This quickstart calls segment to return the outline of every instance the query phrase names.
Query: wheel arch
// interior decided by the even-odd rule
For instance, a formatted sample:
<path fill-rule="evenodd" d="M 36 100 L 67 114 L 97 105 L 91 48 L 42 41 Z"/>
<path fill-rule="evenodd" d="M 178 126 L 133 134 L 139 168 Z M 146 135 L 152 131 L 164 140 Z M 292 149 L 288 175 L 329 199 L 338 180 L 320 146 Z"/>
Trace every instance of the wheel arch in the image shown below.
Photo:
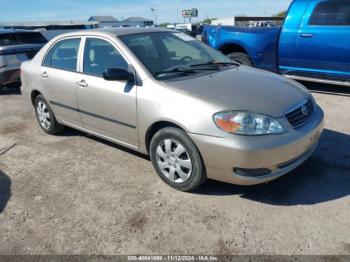
<path fill-rule="evenodd" d="M 252 57 L 244 46 L 240 44 L 236 43 L 228 43 L 226 44 L 225 44 L 221 47 L 219 49 L 224 55 L 228 55 L 232 53 L 242 53 L 247 55 L 249 59 L 252 66 L 255 66 L 255 63 Z"/>
<path fill-rule="evenodd" d="M 222 53 L 226 55 L 231 53 L 234 52 L 242 52 L 250 56 L 246 48 L 241 45 L 237 43 L 225 43 L 227 44 L 223 44 L 219 49 Z"/>
<path fill-rule="evenodd" d="M 147 130 L 145 137 L 145 144 L 147 152 L 148 153 L 149 153 L 150 143 L 154 135 L 160 130 L 167 127 L 171 127 L 178 128 L 184 131 L 186 131 L 185 128 L 184 128 L 177 124 L 173 122 L 165 120 L 161 120 L 152 124 Z"/>
<path fill-rule="evenodd" d="M 153 123 L 148 130 L 146 134 L 146 143 L 147 151 L 151 159 L 154 166 L 156 165 L 154 161 L 154 151 L 150 152 L 150 146 L 152 138 L 158 131 L 164 128 L 168 128 L 170 127 L 177 128 L 182 131 L 185 132 L 187 131 L 186 130 L 177 124 L 167 121 L 160 121 Z M 207 174 L 206 167 L 202 154 L 197 145 L 190 136 L 186 135 L 186 133 L 185 134 L 182 135 L 185 135 L 186 139 L 193 143 L 190 145 L 187 144 L 187 146 L 191 146 L 195 149 L 196 149 L 196 154 L 198 155 L 201 166 L 201 179 L 198 184 L 195 188 L 205 182 L 207 178 Z M 196 159 L 193 154 L 188 156 L 192 159 L 190 160 L 192 160 Z M 179 189 L 182 191 L 186 191 L 188 190 Z M 156 167 L 155 168 L 156 170 L 159 175 L 159 173 Z M 162 177 L 161 175 L 161 178 L 165 181 Z"/>
<path fill-rule="evenodd" d="M 34 105 L 35 101 L 35 99 L 37 96 L 43 94 L 37 90 L 32 90 L 30 97 L 31 99 L 32 104 Z"/>

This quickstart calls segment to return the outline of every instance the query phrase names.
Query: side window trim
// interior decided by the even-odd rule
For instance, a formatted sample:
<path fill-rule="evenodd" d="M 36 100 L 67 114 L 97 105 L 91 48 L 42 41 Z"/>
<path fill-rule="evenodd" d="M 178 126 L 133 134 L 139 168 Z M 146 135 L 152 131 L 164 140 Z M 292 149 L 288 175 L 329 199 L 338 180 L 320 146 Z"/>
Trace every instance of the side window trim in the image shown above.
<path fill-rule="evenodd" d="M 80 52 L 82 44 L 83 37 L 81 36 L 69 36 L 67 37 L 66 37 L 58 39 L 53 43 L 50 46 L 46 51 L 46 52 L 41 64 L 41 67 L 51 68 L 54 69 L 69 72 L 78 73 L 79 66 L 79 62 Z M 58 68 L 46 65 L 45 64 L 45 63 L 47 56 L 54 47 L 60 42 L 65 40 L 69 40 L 70 39 L 80 39 L 79 47 L 77 57 L 77 62 L 76 69 L 75 71 Z"/>
<path fill-rule="evenodd" d="M 85 75 L 86 75 L 99 78 L 103 78 L 103 77 L 93 74 L 91 74 L 84 72 L 84 57 L 86 46 L 87 39 L 98 39 L 106 41 L 108 43 L 116 49 L 116 50 L 121 56 L 129 66 L 132 65 L 130 62 L 121 50 L 119 46 L 115 43 L 109 39 L 105 37 L 96 35 L 89 35 L 83 37 L 83 41 L 80 43 L 83 44 L 80 50 L 81 52 L 79 58 L 80 58 L 80 62 L 78 62 L 79 68 L 78 74 L 79 73 Z"/>
<path fill-rule="evenodd" d="M 81 38 L 81 42 L 78 54 L 77 69 L 77 73 L 79 73 L 79 74 L 83 72 L 84 53 L 85 51 L 86 36 L 82 36 Z"/>

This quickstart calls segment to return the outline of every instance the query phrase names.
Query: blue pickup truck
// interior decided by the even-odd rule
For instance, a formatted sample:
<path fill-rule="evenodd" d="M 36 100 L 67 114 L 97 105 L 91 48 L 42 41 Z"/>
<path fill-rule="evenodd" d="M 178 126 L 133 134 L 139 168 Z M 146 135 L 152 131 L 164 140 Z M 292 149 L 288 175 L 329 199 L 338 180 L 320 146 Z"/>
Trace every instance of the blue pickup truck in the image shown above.
<path fill-rule="evenodd" d="M 255 28 L 228 26 L 205 26 L 202 35 L 203 41 L 222 52 L 231 58 L 243 64 L 250 65 L 266 70 L 277 72 L 293 79 L 350 86 L 350 0 L 293 0 L 282 27 Z"/>

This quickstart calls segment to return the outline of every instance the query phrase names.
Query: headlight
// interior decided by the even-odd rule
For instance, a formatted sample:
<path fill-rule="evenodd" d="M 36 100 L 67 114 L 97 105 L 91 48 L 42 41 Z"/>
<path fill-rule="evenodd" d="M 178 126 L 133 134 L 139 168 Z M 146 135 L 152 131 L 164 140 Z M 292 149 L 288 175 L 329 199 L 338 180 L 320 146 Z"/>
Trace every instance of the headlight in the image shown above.
<path fill-rule="evenodd" d="M 275 119 L 271 117 L 264 115 L 257 114 L 246 111 L 228 111 L 226 112 L 221 112 L 214 115 L 214 121 L 219 128 L 226 132 L 241 135 L 255 135 L 276 134 L 283 133 L 284 130 L 280 123 Z"/>

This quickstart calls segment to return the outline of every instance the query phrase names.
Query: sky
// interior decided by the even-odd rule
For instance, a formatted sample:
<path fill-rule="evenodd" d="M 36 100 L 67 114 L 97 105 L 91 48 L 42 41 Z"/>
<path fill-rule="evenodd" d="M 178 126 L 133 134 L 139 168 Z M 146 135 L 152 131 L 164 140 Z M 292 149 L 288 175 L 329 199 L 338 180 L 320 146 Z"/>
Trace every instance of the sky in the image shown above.
<path fill-rule="evenodd" d="M 287 9 L 292 0 L 199 0 L 101 0 L 0 0 L 0 22 L 7 22 L 69 20 L 87 20 L 90 16 L 97 15 L 110 15 L 120 20 L 132 16 L 139 16 L 152 19 L 153 15 L 150 9 L 154 7 L 157 11 L 158 23 L 165 22 L 183 22 L 181 15 L 181 10 L 196 8 L 199 10 L 199 17 L 192 21 L 200 21 L 209 17 L 221 18 L 230 17 L 238 15 L 257 16 L 269 16 Z"/>

